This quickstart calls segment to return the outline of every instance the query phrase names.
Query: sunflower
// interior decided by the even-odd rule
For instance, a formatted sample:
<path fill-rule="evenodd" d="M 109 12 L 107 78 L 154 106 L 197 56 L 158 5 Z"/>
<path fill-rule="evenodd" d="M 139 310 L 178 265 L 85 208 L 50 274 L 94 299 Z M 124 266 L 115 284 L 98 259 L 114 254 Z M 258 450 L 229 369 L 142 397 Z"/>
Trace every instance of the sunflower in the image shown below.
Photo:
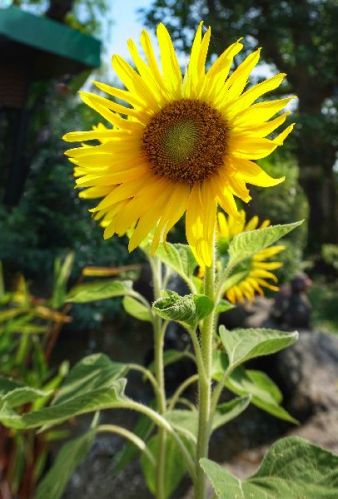
<path fill-rule="evenodd" d="M 235 285 L 226 290 L 226 297 L 231 303 L 240 302 L 247 300 L 252 301 L 257 293 L 263 296 L 263 287 L 275 291 L 279 290 L 275 283 L 278 281 L 276 276 L 270 271 L 277 269 L 282 266 L 282 263 L 277 261 L 266 261 L 270 258 L 276 255 L 286 248 L 282 245 L 276 245 L 257 252 L 253 257 L 246 260 L 243 264 L 241 270 L 244 274 L 244 278 Z M 234 218 L 230 216 L 228 218 L 221 212 L 218 213 L 218 224 L 217 239 L 221 249 L 224 245 L 226 249 L 234 236 L 240 233 L 266 227 L 270 225 L 270 220 L 265 220 L 259 225 L 259 219 L 256 215 L 247 222 L 245 212 L 241 210 L 238 217 Z"/>
<path fill-rule="evenodd" d="M 256 102 L 264 93 L 277 89 L 286 75 L 279 74 L 245 90 L 251 72 L 258 62 L 260 55 L 259 49 L 252 53 L 229 75 L 233 60 L 243 47 L 239 40 L 232 44 L 206 69 L 205 65 L 211 33 L 210 28 L 202 35 L 202 22 L 198 28 L 193 42 L 189 64 L 183 76 L 169 33 L 162 23 L 157 27 L 160 61 L 158 65 L 148 31 L 142 31 L 140 40 L 143 56 L 134 42 L 129 39 L 128 46 L 134 67 L 116 54 L 112 59 L 112 66 L 125 88 L 121 89 L 99 82 L 94 82 L 97 88 L 118 101 L 88 92 L 80 92 L 82 100 L 96 111 L 110 124 L 110 128 L 102 127 L 89 131 L 66 133 L 64 140 L 70 142 L 95 141 L 66 152 L 75 167 L 76 185 L 83 189 L 79 195 L 84 198 L 102 198 L 92 212 L 104 228 L 104 238 L 130 233 L 129 250 L 133 250 L 151 233 L 153 252 L 161 241 L 165 241 L 169 231 L 185 213 L 186 238 L 199 263 L 210 267 L 212 256 L 212 244 L 218 204 L 227 213 L 236 218 L 237 210 L 235 196 L 248 203 L 250 196 L 246 183 L 264 187 L 275 186 L 285 178 L 273 179 L 252 161 L 265 157 L 282 144 L 292 129 L 292 124 L 271 139 L 271 134 L 286 121 L 288 113 L 276 114 L 283 110 L 291 98 Z"/>

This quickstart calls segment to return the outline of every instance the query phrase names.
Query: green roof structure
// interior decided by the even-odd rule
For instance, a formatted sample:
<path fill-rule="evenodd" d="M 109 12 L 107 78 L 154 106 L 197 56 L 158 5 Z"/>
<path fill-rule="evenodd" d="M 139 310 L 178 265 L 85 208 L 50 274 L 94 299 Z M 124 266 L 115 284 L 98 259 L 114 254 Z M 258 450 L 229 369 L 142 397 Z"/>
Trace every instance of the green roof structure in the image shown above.
<path fill-rule="evenodd" d="M 4 201 L 9 207 L 17 204 L 22 194 L 30 166 L 30 159 L 26 154 L 27 133 L 32 117 L 36 111 L 36 97 L 33 105 L 29 98 L 32 94 L 35 82 L 52 80 L 69 81 L 79 73 L 88 72 L 100 65 L 101 42 L 93 37 L 89 36 L 45 16 L 36 16 L 17 7 L 13 6 L 0 10 L 0 106 L 1 116 L 7 116 L 5 130 L 9 129 L 6 136 L 3 158 L 0 158 L 1 166 L 0 184 L 4 185 Z"/>
<path fill-rule="evenodd" d="M 40 79 L 55 77 L 65 74 L 75 74 L 87 69 L 92 69 L 100 66 L 100 55 L 101 45 L 100 41 L 91 36 L 86 35 L 65 25 L 43 16 L 37 16 L 22 10 L 16 6 L 0 10 L 0 51 L 3 58 L 20 65 L 20 61 L 29 63 L 33 78 Z"/>

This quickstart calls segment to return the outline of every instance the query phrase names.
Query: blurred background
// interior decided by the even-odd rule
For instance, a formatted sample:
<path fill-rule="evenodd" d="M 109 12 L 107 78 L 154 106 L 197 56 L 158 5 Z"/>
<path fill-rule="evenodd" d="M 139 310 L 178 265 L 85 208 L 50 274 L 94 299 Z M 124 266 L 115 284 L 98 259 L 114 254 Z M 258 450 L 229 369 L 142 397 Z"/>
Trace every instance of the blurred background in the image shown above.
<path fill-rule="evenodd" d="M 148 277 L 142 254 L 137 251 L 129 255 L 125 238 L 103 241 L 101 228 L 92 220 L 88 211 L 92 204 L 78 198 L 73 186 L 72 169 L 64 156 L 65 145 L 60 138 L 66 131 L 90 129 L 99 120 L 93 111 L 80 102 L 76 92 L 84 86 L 88 90 L 95 79 L 118 85 L 109 63 L 113 52 L 128 58 L 126 43 L 129 37 L 136 39 L 145 26 L 153 33 L 158 22 L 165 22 L 174 39 L 184 68 L 195 29 L 201 19 L 213 29 L 209 59 L 242 36 L 245 46 L 242 57 L 257 46 L 263 46 L 261 63 L 254 72 L 252 82 L 258 82 L 276 72 L 287 72 L 287 79 L 277 96 L 296 94 L 292 120 L 298 124 L 284 147 L 260 164 L 274 177 L 286 176 L 285 182 L 272 189 L 252 189 L 253 200 L 246 208 L 249 214 L 271 219 L 271 223 L 286 223 L 305 218 L 306 223 L 286 240 L 287 249 L 282 255 L 284 265 L 279 271 L 281 292 L 236 309 L 226 321 L 229 326 L 273 324 L 283 328 L 297 327 L 304 331 L 296 351 L 280 360 L 280 367 L 266 365 L 266 369 L 281 385 L 288 409 L 300 419 L 306 436 L 329 448 L 337 448 L 337 441 L 331 441 L 337 424 L 338 334 L 338 85 L 337 75 L 338 7 L 336 0 L 46 0 L 0 0 L 0 373 L 40 387 L 62 378 L 70 365 L 89 352 L 105 351 L 116 360 L 147 361 L 151 343 L 143 323 L 135 329 L 134 321 L 125 317 L 119 300 L 108 300 L 70 307 L 65 300 L 68 289 L 76 283 L 97 276 L 112 277 L 120 275 L 138 278 L 140 288 L 147 288 Z M 35 485 L 53 457 L 54 443 L 34 442 L 33 448 L 22 436 L 10 435 L 3 429 L 0 434 L 0 496 L 5 499 L 33 497 Z M 255 411 L 234 429 L 236 437 L 221 457 L 239 470 L 260 458 L 265 443 L 288 431 L 289 427 Z M 88 463 L 78 472 L 65 496 L 110 497 L 105 484 L 108 479 L 109 458 L 120 443 L 100 442 Z M 122 497 L 148 497 L 134 468 L 129 468 L 129 489 Z M 171 235 L 173 241 L 184 241 L 183 226 L 178 225 Z M 99 463 L 94 477 L 89 474 L 94 462 Z M 137 393 L 140 388 L 137 378 L 131 388 Z M 175 370 L 167 374 L 175 384 Z M 183 340 L 173 335 L 171 341 L 179 343 Z M 130 352 L 130 341 L 136 346 Z"/>

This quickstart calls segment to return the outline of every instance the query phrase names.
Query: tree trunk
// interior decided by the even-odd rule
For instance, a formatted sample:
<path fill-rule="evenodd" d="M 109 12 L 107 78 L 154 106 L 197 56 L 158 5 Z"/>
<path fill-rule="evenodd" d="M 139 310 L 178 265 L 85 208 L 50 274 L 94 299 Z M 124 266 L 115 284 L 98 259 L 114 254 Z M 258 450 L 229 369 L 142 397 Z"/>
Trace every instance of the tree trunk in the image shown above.
<path fill-rule="evenodd" d="M 74 0 L 50 0 L 49 7 L 45 14 L 46 16 L 56 21 L 63 23 L 66 16 L 72 10 L 74 2 Z"/>
<path fill-rule="evenodd" d="M 302 97 L 299 104 L 299 113 L 301 124 L 305 122 L 308 126 L 302 126 L 302 130 L 296 140 L 296 153 L 300 169 L 300 183 L 303 188 L 308 199 L 310 211 L 308 224 L 309 234 L 309 240 L 314 250 L 324 243 L 338 243 L 338 207 L 337 184 L 333 167 L 336 157 L 335 149 L 326 134 L 324 127 L 326 123 L 321 112 L 322 104 L 324 97 L 308 88 L 309 92 L 304 89 L 298 91 Z"/>
<path fill-rule="evenodd" d="M 308 234 L 312 249 L 318 249 L 322 243 L 338 243 L 338 216 L 337 195 L 334 176 L 333 172 L 325 170 L 320 166 L 300 164 L 300 183 L 304 190 L 308 200 L 310 210 L 308 224 Z"/>

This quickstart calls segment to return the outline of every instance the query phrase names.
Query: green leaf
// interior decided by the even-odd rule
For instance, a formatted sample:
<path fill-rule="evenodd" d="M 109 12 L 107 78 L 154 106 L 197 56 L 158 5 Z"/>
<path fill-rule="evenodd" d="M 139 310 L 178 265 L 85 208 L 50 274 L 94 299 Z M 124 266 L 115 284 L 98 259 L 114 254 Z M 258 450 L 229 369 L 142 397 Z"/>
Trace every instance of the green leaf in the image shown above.
<path fill-rule="evenodd" d="M 3 396 L 1 397 L 0 402 L 1 405 L 6 404 L 10 408 L 14 408 L 22 405 L 39 399 L 48 397 L 53 392 L 48 392 L 37 389 L 30 387 L 18 387 L 8 392 Z"/>
<path fill-rule="evenodd" d="M 239 397 L 224 403 L 218 405 L 214 417 L 212 427 L 213 431 L 240 415 L 248 406 L 251 400 L 251 396 L 246 396 L 244 397 Z"/>
<path fill-rule="evenodd" d="M 26 313 L 26 310 L 21 308 L 11 308 L 9 309 L 0 311 L 0 322 L 6 322 L 19 315 Z"/>
<path fill-rule="evenodd" d="M 244 260 L 251 257 L 259 251 L 271 245 L 303 223 L 303 221 L 299 221 L 297 222 L 288 224 L 271 226 L 264 228 L 240 233 L 233 238 L 229 246 L 229 264 L 231 268 Z"/>
<path fill-rule="evenodd" d="M 259 408 L 280 419 L 294 423 L 298 423 L 280 404 L 282 401 L 282 395 L 276 384 L 263 372 L 254 370 L 246 370 L 240 365 L 228 376 L 225 382 L 225 386 L 232 392 L 240 396 L 251 396 L 251 402 Z M 216 352 L 213 361 L 213 378 L 218 381 L 222 379 L 224 371 L 228 369 L 229 365 L 227 355 L 223 352 Z"/>
<path fill-rule="evenodd" d="M 243 480 L 238 479 L 224 468 L 212 461 L 204 458 L 200 462 L 212 485 L 217 498 L 222 499 L 229 499 L 233 498 L 242 499 L 332 499 L 338 498 L 338 457 L 330 452 L 314 445 L 299 437 L 287 437 L 276 442 L 267 453 L 258 471 L 250 478 Z"/>
<path fill-rule="evenodd" d="M 40 427 L 46 425 L 50 426 L 59 424 L 70 418 L 83 414 L 105 409 L 109 409 L 120 406 L 122 402 L 128 400 L 124 394 L 124 391 L 126 383 L 126 379 L 119 379 L 111 383 L 109 387 L 99 389 L 91 390 L 86 393 L 76 396 L 67 400 L 42 409 L 23 414 L 15 413 L 5 402 L 0 410 L 0 420 L 4 426 L 19 429 L 24 429 Z"/>
<path fill-rule="evenodd" d="M 87 393 L 89 391 L 111 386 L 112 383 L 126 374 L 129 369 L 125 364 L 111 361 L 107 355 L 103 354 L 92 354 L 81 359 L 70 371 L 66 377 L 62 386 L 52 404 L 58 404 L 69 400 L 76 396 Z"/>
<path fill-rule="evenodd" d="M 189 246 L 184 244 L 172 244 L 167 242 L 159 245 L 156 255 L 161 261 L 169 266 L 187 282 L 189 286 L 191 286 L 191 282 L 195 268 L 197 267 L 197 263 Z"/>
<path fill-rule="evenodd" d="M 165 417 L 177 431 L 190 440 L 193 444 L 197 444 L 198 424 L 198 411 L 181 410 L 178 409 L 165 412 Z"/>
<path fill-rule="evenodd" d="M 194 448 L 197 442 L 198 428 L 198 411 L 180 410 L 172 410 L 165 413 L 165 417 L 170 423 L 174 429 L 190 441 L 190 445 Z M 239 397 L 232 400 L 218 405 L 214 417 L 212 427 L 212 431 L 229 422 L 243 412 L 249 405 L 251 398 L 249 395 L 244 397 Z"/>
<path fill-rule="evenodd" d="M 66 289 L 68 280 L 70 276 L 74 261 L 75 252 L 69 252 L 64 259 L 58 258 L 55 260 L 54 267 L 54 283 L 52 296 L 51 301 L 51 306 L 57 309 L 61 307 L 64 303 L 66 295 Z"/>
<path fill-rule="evenodd" d="M 66 299 L 67 302 L 84 303 L 116 297 L 123 296 L 130 294 L 132 289 L 132 281 L 102 280 L 94 281 L 88 283 L 80 284 L 70 290 Z"/>
<path fill-rule="evenodd" d="M 166 439 L 165 467 L 164 486 L 164 498 L 166 499 L 170 497 L 181 481 L 186 471 L 186 467 L 185 462 L 172 436 L 167 434 Z M 146 483 L 151 493 L 155 495 L 156 493 L 156 471 L 147 457 L 143 454 L 140 459 L 142 471 L 144 475 Z M 154 435 L 147 444 L 149 451 L 155 456 L 157 455 L 159 435 Z"/>
<path fill-rule="evenodd" d="M 105 354 L 95 354 L 84 358 L 70 371 L 57 395 L 50 406 L 24 414 L 15 413 L 8 403 L 4 402 L 0 410 L 0 421 L 6 426 L 16 428 L 31 428 L 46 425 L 55 425 L 77 415 L 118 406 L 123 401 L 127 400 L 124 394 L 124 390 L 126 382 L 121 376 L 127 372 L 127 368 L 124 364 L 112 362 Z"/>
<path fill-rule="evenodd" d="M 219 331 L 220 337 L 228 356 L 231 367 L 235 367 L 253 358 L 272 354 L 288 347 L 296 342 L 298 338 L 298 332 L 292 332 L 289 333 L 271 329 L 238 329 L 231 331 L 226 330 L 224 326 L 220 326 Z"/>
<path fill-rule="evenodd" d="M 170 320 L 185 324 L 191 326 L 197 325 L 198 321 L 209 315 L 213 307 L 213 303 L 211 299 L 204 295 L 194 295 L 190 294 L 182 297 L 173 291 L 167 290 L 162 297 L 155 301 L 153 305 L 153 308 L 160 317 L 166 320 Z"/>
<path fill-rule="evenodd" d="M 0 397 L 5 394 L 19 388 L 23 387 L 23 384 L 20 382 L 11 378 L 3 377 L 5 376 L 0 376 Z"/>
<path fill-rule="evenodd" d="M 138 320 L 152 322 L 151 310 L 139 301 L 134 298 L 130 296 L 125 296 L 123 299 L 123 306 L 125 311 L 130 315 Z"/>
<path fill-rule="evenodd" d="M 280 419 L 294 423 L 298 421 L 292 417 L 284 408 L 279 405 L 282 400 L 281 393 L 275 383 L 263 372 L 254 370 L 245 370 L 241 367 L 238 367 L 231 375 L 228 379 L 225 384 L 230 390 L 239 395 L 252 395 L 252 403 L 259 408 Z"/>
<path fill-rule="evenodd" d="M 84 459 L 90 450 L 95 436 L 95 428 L 85 434 L 66 443 L 60 450 L 52 467 L 48 472 L 39 485 L 34 499 L 60 499 L 68 482 L 76 468 Z"/>
<path fill-rule="evenodd" d="M 226 312 L 234 308 L 235 306 L 231 303 L 225 299 L 221 299 L 217 305 L 216 307 L 216 311 L 217 313 L 221 313 Z"/>

